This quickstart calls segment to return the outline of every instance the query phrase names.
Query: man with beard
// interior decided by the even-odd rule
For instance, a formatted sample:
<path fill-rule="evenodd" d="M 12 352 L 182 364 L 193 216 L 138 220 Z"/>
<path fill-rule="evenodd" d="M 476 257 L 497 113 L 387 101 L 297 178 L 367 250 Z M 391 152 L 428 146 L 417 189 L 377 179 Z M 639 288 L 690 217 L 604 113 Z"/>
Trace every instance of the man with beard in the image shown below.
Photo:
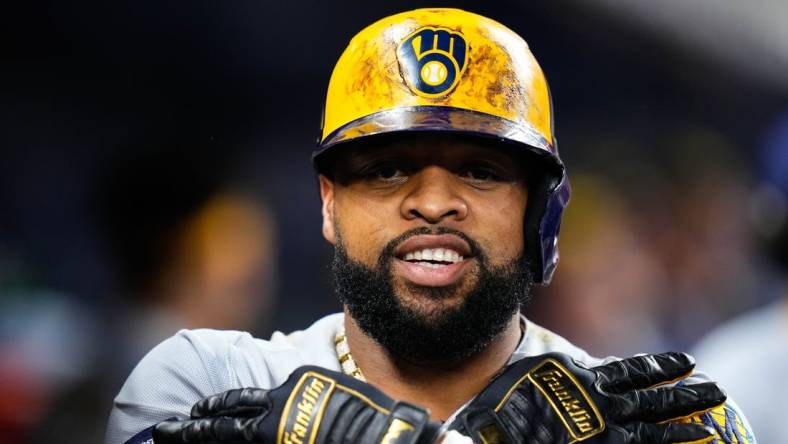
<path fill-rule="evenodd" d="M 725 394 L 699 374 L 689 376 L 694 364 L 684 353 L 650 355 L 622 360 L 593 358 L 564 339 L 527 320 L 520 312 L 533 284 L 547 284 L 557 263 L 556 245 L 561 213 L 569 198 L 568 179 L 554 143 L 549 92 L 541 70 L 522 39 L 495 21 L 455 9 L 428 9 L 397 14 L 373 24 L 354 37 L 336 65 L 328 88 L 321 139 L 313 156 L 322 200 L 323 236 L 335 246 L 333 270 L 344 312 L 321 319 L 305 330 L 260 341 L 243 332 L 183 331 L 156 347 L 138 365 L 114 402 L 106 443 L 375 442 L 426 443 L 472 439 L 476 442 L 635 443 L 709 442 L 715 435 L 724 442 L 754 442 L 743 417 L 725 402 Z"/>

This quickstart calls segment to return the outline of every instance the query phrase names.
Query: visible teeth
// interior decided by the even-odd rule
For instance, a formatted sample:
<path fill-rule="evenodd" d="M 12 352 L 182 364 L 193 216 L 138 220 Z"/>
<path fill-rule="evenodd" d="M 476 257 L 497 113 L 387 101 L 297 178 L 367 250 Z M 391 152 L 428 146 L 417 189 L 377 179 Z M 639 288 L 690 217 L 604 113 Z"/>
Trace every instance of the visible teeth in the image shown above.
<path fill-rule="evenodd" d="M 450 249 L 440 248 L 434 249 L 424 249 L 417 251 L 407 253 L 404 257 L 404 260 L 411 261 L 435 261 L 451 263 L 457 263 L 463 261 L 463 256 L 457 252 Z"/>
<path fill-rule="evenodd" d="M 448 265 L 444 264 L 440 264 L 429 262 L 418 262 L 419 265 L 434 269 L 446 267 Z"/>

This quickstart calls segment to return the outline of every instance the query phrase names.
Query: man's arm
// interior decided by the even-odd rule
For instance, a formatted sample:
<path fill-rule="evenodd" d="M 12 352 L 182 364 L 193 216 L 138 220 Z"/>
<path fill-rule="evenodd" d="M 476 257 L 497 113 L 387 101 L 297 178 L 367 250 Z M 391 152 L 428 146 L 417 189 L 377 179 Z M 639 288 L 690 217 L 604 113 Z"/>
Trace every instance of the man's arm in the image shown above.
<path fill-rule="evenodd" d="M 196 331 L 182 330 L 174 336 L 164 341 L 150 351 L 133 370 L 115 399 L 109 420 L 105 438 L 105 444 L 121 444 L 151 425 L 170 418 L 188 418 L 192 405 L 197 401 L 211 394 L 228 389 L 226 369 L 221 366 L 227 359 L 227 331 L 224 336 L 214 335 L 207 331 Z"/>
<path fill-rule="evenodd" d="M 672 386 L 650 389 L 653 385 L 672 381 L 688 374 L 694 365 L 690 357 L 682 354 L 647 355 L 616 362 L 593 369 L 577 366 L 568 356 L 555 353 L 521 360 L 509 367 L 486 388 L 459 417 L 453 428 L 472 435 L 476 443 L 499 442 L 515 443 L 526 442 L 567 443 L 587 438 L 596 444 L 708 442 L 713 432 L 702 424 L 665 424 L 661 422 L 709 409 L 722 403 L 726 396 L 711 382 L 682 387 Z M 273 390 L 252 388 L 231 390 L 196 403 L 188 420 L 161 421 L 149 433 L 130 444 L 157 443 L 274 443 L 312 442 L 432 444 L 440 427 L 430 421 L 426 410 L 396 402 L 374 387 L 345 375 L 316 367 L 301 367 L 281 386 Z"/>

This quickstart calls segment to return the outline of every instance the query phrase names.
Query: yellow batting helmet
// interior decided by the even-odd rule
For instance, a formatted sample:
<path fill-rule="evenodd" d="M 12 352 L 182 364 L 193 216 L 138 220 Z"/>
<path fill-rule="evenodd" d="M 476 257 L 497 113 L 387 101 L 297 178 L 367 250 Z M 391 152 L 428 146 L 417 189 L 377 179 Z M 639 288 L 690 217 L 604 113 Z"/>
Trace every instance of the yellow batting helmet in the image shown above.
<path fill-rule="evenodd" d="M 322 155 L 336 145 L 366 137 L 385 133 L 419 131 L 443 131 L 493 138 L 536 155 L 533 159 L 543 165 L 539 181 L 529 184 L 529 200 L 525 223 L 529 257 L 537 282 L 548 283 L 559 258 L 556 247 L 561 215 L 569 197 L 569 187 L 564 168 L 557 151 L 553 127 L 552 105 L 548 86 L 543 72 L 523 39 L 500 23 L 479 15 L 457 9 L 432 8 L 414 10 L 386 17 L 359 32 L 341 55 L 330 78 L 318 145 L 313 155 L 313 162 L 319 170 Z"/>

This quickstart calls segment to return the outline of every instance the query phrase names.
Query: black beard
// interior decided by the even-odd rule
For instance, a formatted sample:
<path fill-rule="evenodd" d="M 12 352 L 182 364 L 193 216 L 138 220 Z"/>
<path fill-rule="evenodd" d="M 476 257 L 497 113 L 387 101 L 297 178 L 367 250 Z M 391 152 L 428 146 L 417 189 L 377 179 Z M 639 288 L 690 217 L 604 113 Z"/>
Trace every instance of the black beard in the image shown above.
<path fill-rule="evenodd" d="M 340 300 L 362 331 L 380 344 L 397 360 L 424 367 L 452 366 L 482 351 L 506 328 L 512 318 L 528 301 L 533 283 L 533 277 L 522 255 L 504 266 L 492 267 L 477 243 L 464 234 L 455 230 L 422 228 L 409 231 L 389 242 L 382 252 L 375 268 L 370 268 L 349 258 L 341 240 L 337 241 L 332 268 L 337 292 Z M 392 267 L 396 246 L 415 234 L 455 234 L 470 244 L 472 255 L 479 265 L 476 283 L 462 302 L 456 306 L 424 313 L 402 304 L 393 287 Z M 441 298 L 460 289 L 455 287 L 436 288 L 411 286 L 426 298 Z"/>

